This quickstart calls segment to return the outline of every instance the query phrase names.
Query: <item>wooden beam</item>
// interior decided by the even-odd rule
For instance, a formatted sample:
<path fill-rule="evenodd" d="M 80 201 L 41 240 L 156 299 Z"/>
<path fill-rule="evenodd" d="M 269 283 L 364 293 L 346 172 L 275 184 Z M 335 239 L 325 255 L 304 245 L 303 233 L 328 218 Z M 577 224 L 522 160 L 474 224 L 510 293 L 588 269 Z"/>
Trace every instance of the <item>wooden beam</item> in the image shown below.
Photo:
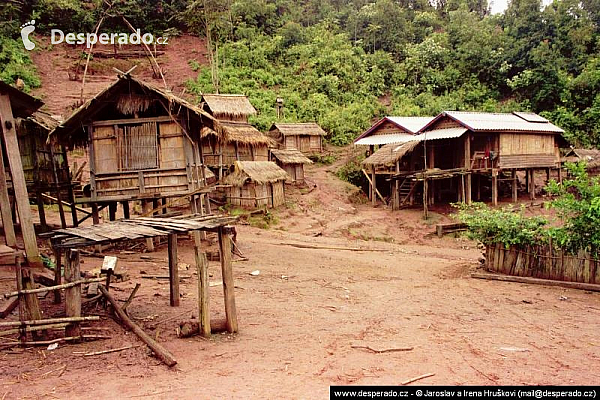
<path fill-rule="evenodd" d="M 174 117 L 168 116 L 163 116 L 161 117 L 135 118 L 125 119 L 108 120 L 100 121 L 94 121 L 92 124 L 93 127 L 104 126 L 125 125 L 130 124 L 135 124 L 151 122 L 172 122 Z"/>
<path fill-rule="evenodd" d="M 428 185 L 427 178 L 424 177 L 423 182 L 423 199 L 424 215 L 424 219 L 427 220 L 428 218 Z"/>
<path fill-rule="evenodd" d="M 514 169 L 511 171 L 512 183 L 512 199 L 513 203 L 516 203 L 518 200 L 518 188 L 517 184 L 518 182 L 517 178 L 516 169 Z"/>
<path fill-rule="evenodd" d="M 37 243 L 29 201 L 25 178 L 19 150 L 17 135 L 15 125 L 16 123 L 13 117 L 9 96 L 5 94 L 0 94 L 0 121 L 3 133 L 6 152 L 10 166 L 15 200 L 17 204 L 21 228 L 27 259 L 30 266 L 43 266 L 37 245 Z"/>
<path fill-rule="evenodd" d="M 65 289 L 65 309 L 67 317 L 81 317 L 81 284 Z M 80 255 L 79 250 L 73 249 L 66 252 L 65 279 L 66 283 L 71 283 L 79 281 L 81 277 L 80 270 Z M 79 322 L 75 322 L 66 327 L 65 332 L 65 336 L 79 336 L 81 331 Z"/>
<path fill-rule="evenodd" d="M 370 185 L 371 188 L 373 184 L 371 178 L 367 172 L 363 169 L 362 170 L 363 174 L 365 175 Z M 381 194 L 376 188 L 375 191 L 375 192 L 377 196 L 379 196 L 383 203 L 387 205 L 387 203 L 383 196 Z M 370 189 L 370 193 L 372 192 Z"/>
<path fill-rule="evenodd" d="M 529 185 L 530 183 L 530 198 L 531 200 L 535 200 L 536 196 L 535 195 L 535 170 L 531 169 L 527 172 L 530 174 Z"/>
<path fill-rule="evenodd" d="M 234 282 L 233 277 L 231 255 L 231 239 L 228 234 L 225 233 L 224 227 L 219 227 L 218 232 L 220 256 L 221 262 L 225 307 L 227 326 L 229 332 L 233 333 L 238 331 L 237 313 L 235 303 Z"/>
<path fill-rule="evenodd" d="M 472 174 L 467 172 L 466 177 L 466 204 L 469 205 L 472 203 Z"/>
<path fill-rule="evenodd" d="M 16 247 L 17 243 L 16 236 L 14 228 L 12 212 L 10 200 L 8 193 L 7 181 L 7 177 L 4 165 L 4 159 L 1 145 L 0 147 L 0 210 L 2 218 L 4 232 L 6 245 L 10 247 Z"/>
<path fill-rule="evenodd" d="M 152 213 L 152 208 L 151 204 L 147 201 L 146 200 L 142 200 L 142 208 L 144 215 L 151 215 Z M 154 242 L 152 238 L 147 238 L 146 241 L 146 245 L 148 252 L 154 252 L 155 248 L 154 247 Z"/>
<path fill-rule="evenodd" d="M 371 173 L 371 192 L 372 205 L 375 206 L 377 202 L 377 198 L 376 193 L 377 190 L 376 185 L 376 177 L 375 168 L 373 165 Z"/>
<path fill-rule="evenodd" d="M 496 169 L 492 169 L 492 205 L 497 207 L 498 203 L 498 170 Z"/>
<path fill-rule="evenodd" d="M 170 304 L 173 308 L 180 305 L 179 292 L 178 260 L 177 251 L 177 234 L 168 234 L 168 249 L 169 271 L 170 293 Z"/>
<path fill-rule="evenodd" d="M 472 278 L 480 279 L 493 280 L 531 284 L 536 284 L 550 286 L 556 286 L 574 289 L 578 289 L 588 291 L 600 292 L 600 285 L 596 284 L 562 281 L 529 277 L 514 276 L 472 272 L 471 275 Z"/>

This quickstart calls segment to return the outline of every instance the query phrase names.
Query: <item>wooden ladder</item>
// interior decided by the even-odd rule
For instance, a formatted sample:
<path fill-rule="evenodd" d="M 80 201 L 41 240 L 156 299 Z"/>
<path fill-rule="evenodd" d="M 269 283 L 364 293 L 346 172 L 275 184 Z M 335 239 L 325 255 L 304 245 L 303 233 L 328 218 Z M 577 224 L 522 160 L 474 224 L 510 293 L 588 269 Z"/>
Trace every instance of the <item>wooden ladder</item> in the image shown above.
<path fill-rule="evenodd" d="M 402 182 L 399 187 L 399 192 L 400 200 L 399 205 L 401 206 L 406 205 L 414 191 L 417 185 L 416 182 L 411 179 L 405 178 Z"/>

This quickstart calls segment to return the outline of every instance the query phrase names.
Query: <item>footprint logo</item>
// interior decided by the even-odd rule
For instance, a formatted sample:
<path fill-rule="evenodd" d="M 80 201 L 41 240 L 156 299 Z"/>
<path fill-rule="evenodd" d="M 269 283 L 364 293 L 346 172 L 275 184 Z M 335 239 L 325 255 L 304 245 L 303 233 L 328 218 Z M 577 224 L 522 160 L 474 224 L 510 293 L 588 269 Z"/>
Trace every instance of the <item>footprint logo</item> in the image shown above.
<path fill-rule="evenodd" d="M 29 39 L 29 35 L 35 30 L 35 20 L 31 20 L 20 27 L 20 30 L 21 36 L 25 49 L 30 51 L 34 49 L 36 44 Z"/>

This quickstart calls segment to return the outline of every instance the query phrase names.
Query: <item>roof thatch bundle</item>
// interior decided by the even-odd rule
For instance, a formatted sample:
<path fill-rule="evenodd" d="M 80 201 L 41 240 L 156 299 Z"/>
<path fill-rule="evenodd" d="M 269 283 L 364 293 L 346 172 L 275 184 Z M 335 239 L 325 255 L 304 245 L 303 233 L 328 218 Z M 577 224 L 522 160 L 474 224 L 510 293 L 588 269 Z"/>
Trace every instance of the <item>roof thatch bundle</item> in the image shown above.
<path fill-rule="evenodd" d="M 296 149 L 271 149 L 271 154 L 279 161 L 284 164 L 310 164 L 313 162 L 309 159 L 303 153 Z"/>
<path fill-rule="evenodd" d="M 592 169 L 596 169 L 600 168 L 600 150 L 596 149 L 571 149 L 565 156 L 566 161 L 576 162 L 579 161 L 585 161 L 587 165 L 588 170 Z"/>
<path fill-rule="evenodd" d="M 130 93 L 128 94 L 122 94 L 117 98 L 116 106 L 118 111 L 125 115 L 134 115 L 135 113 L 144 112 L 150 107 L 154 100 L 154 98 L 143 95 Z"/>
<path fill-rule="evenodd" d="M 273 140 L 263 134 L 250 124 L 243 122 L 223 121 L 219 121 L 215 123 L 221 130 L 223 139 L 227 143 L 238 143 L 239 145 L 250 146 L 269 146 L 274 144 Z M 200 137 L 214 136 L 220 139 L 221 135 L 208 127 L 201 128 Z"/>
<path fill-rule="evenodd" d="M 278 129 L 283 136 L 295 136 L 299 135 L 320 136 L 325 136 L 326 132 L 316 123 L 274 123 L 270 130 Z"/>
<path fill-rule="evenodd" d="M 208 110 L 215 118 L 236 118 L 245 116 L 245 117 L 256 114 L 256 110 L 249 101 L 247 97 L 243 95 L 229 94 L 204 94 L 201 99 L 205 103 Z"/>
<path fill-rule="evenodd" d="M 363 165 L 380 166 L 392 167 L 395 166 L 396 162 L 409 153 L 413 151 L 416 146 L 421 142 L 417 141 L 411 141 L 401 144 L 393 143 L 385 145 L 378 150 L 362 162 Z"/>
<path fill-rule="evenodd" d="M 273 162 L 267 161 L 236 161 L 234 165 L 234 171 L 226 177 L 224 178 L 223 183 L 235 186 L 242 186 L 247 182 L 251 182 L 259 184 L 273 183 L 281 180 L 285 180 L 289 178 L 287 173 Z"/>

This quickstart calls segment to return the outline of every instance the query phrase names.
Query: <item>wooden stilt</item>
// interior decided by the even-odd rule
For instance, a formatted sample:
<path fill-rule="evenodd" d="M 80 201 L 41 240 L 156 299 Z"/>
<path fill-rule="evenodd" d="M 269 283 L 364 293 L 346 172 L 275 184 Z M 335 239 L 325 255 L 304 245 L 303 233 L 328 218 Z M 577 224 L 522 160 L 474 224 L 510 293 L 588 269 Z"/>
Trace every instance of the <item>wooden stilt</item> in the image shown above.
<path fill-rule="evenodd" d="M 518 200 L 518 183 L 516 171 L 514 168 L 511 173 L 512 181 L 512 200 L 515 204 Z"/>
<path fill-rule="evenodd" d="M 529 169 L 530 177 L 529 181 L 530 185 L 530 192 L 529 190 L 531 200 L 535 200 L 536 196 L 535 195 L 535 170 L 531 169 L 530 171 Z"/>
<path fill-rule="evenodd" d="M 179 306 L 180 304 L 179 280 L 178 269 L 177 234 L 168 234 L 168 249 L 169 271 L 170 293 L 170 305 L 173 307 Z"/>
<path fill-rule="evenodd" d="M 61 226 L 64 230 L 67 227 L 66 220 L 61 194 L 61 190 L 57 172 L 56 167 L 55 156 L 52 145 L 50 147 L 51 163 L 52 167 L 55 191 L 58 205 L 61 222 Z"/>
<path fill-rule="evenodd" d="M 466 177 L 466 204 L 471 205 L 472 201 L 472 174 L 467 172 Z"/>
<path fill-rule="evenodd" d="M 111 202 L 110 204 L 109 202 L 109 219 L 110 221 L 114 221 L 116 220 L 117 204 L 119 203 L 115 202 Z"/>
<path fill-rule="evenodd" d="M 130 210 L 129 201 L 125 201 L 121 202 L 123 210 L 124 218 L 126 219 L 130 219 Z"/>
<path fill-rule="evenodd" d="M 497 207 L 498 203 L 498 170 L 494 169 L 492 169 L 492 205 Z"/>
<path fill-rule="evenodd" d="M 44 232 L 48 230 L 48 226 L 47 224 L 44 205 L 44 201 L 41 193 L 38 189 L 38 191 L 36 191 L 36 202 L 38 209 L 38 211 L 40 222 L 41 227 Z"/>
<path fill-rule="evenodd" d="M 55 267 L 54 285 L 60 285 L 62 280 L 61 276 L 62 270 L 61 260 L 62 256 L 62 252 L 59 248 L 54 250 L 55 262 L 56 266 Z M 54 304 L 61 304 L 61 294 L 60 290 L 56 290 L 53 292 L 54 296 Z"/>
<path fill-rule="evenodd" d="M 205 337 L 210 337 L 211 333 L 210 319 L 209 300 L 208 264 L 206 254 L 202 252 L 197 242 L 194 247 L 195 251 L 195 256 L 198 278 L 198 302 L 199 312 L 200 334 Z M 194 236 L 198 234 L 198 232 L 194 232 Z"/>
<path fill-rule="evenodd" d="M 167 205 L 168 203 L 168 199 L 166 198 L 162 198 L 161 202 L 162 210 L 162 214 L 166 214 L 168 213 L 168 209 Z"/>
<path fill-rule="evenodd" d="M 371 181 L 372 185 L 371 186 L 371 196 L 372 204 L 374 207 L 377 203 L 376 188 L 376 178 L 375 167 L 373 167 L 371 173 L 372 176 Z"/>
<path fill-rule="evenodd" d="M 147 252 L 154 252 L 155 248 L 154 247 L 154 242 L 152 238 L 147 238 L 146 241 Z M 145 200 L 142 200 L 142 209 L 144 214 L 148 214 L 151 210 L 151 206 L 149 202 Z"/>
<path fill-rule="evenodd" d="M 464 203 L 466 203 L 466 190 L 465 175 L 463 174 L 461 174 L 461 201 Z"/>
<path fill-rule="evenodd" d="M 98 203 L 94 202 L 91 203 L 93 225 L 96 225 L 100 223 L 99 212 Z M 97 253 L 101 253 L 101 246 L 96 244 L 95 248 L 95 252 Z"/>
<path fill-rule="evenodd" d="M 65 308 L 67 317 L 81 317 L 81 285 L 78 285 L 65 289 Z M 72 249 L 66 252 L 65 276 L 65 280 L 67 283 L 77 281 L 81 279 L 80 268 L 80 257 L 79 250 L 75 249 Z M 65 335 L 71 337 L 76 336 L 80 336 L 81 331 L 79 322 L 74 322 L 67 326 L 65 330 Z"/>
<path fill-rule="evenodd" d="M 15 199 L 18 207 L 19 217 L 28 265 L 37 267 L 43 265 L 39 252 L 29 203 L 29 198 L 22 164 L 20 154 L 15 126 L 17 126 L 13 116 L 9 95 L 5 94 L 0 94 L 0 124 L 2 129 L 6 150 L 6 154 L 9 162 Z"/>
<path fill-rule="evenodd" d="M 562 166 L 559 166 L 558 171 L 558 182 L 561 183 L 562 183 L 563 179 L 563 173 Z"/>
<path fill-rule="evenodd" d="M 78 226 L 78 222 L 77 209 L 75 205 L 75 196 L 73 188 L 74 187 L 70 184 L 69 183 L 68 192 L 69 201 L 71 204 L 71 213 L 73 226 L 76 227 Z"/>
<path fill-rule="evenodd" d="M 231 255 L 231 238 L 225 232 L 224 227 L 219 227 L 218 233 L 220 253 L 225 304 L 226 320 L 229 333 L 238 332 L 237 314 L 235 302 L 234 284 L 233 277 Z"/>
<path fill-rule="evenodd" d="M 26 312 L 29 320 L 38 320 L 42 319 L 39 305 L 39 301 L 36 294 L 25 294 L 24 296 L 26 308 Z M 22 271 L 22 278 L 23 280 L 22 289 L 25 290 L 33 289 L 34 287 L 33 275 L 30 273 L 28 268 L 24 268 Z"/>
<path fill-rule="evenodd" d="M 4 232 L 6 244 L 10 247 L 16 247 L 16 236 L 14 228 L 12 211 L 10 199 L 8 193 L 6 171 L 5 171 L 2 147 L 0 146 L 0 210 L 2 218 Z M 0 138 L 0 145 L 2 140 Z"/>
<path fill-rule="evenodd" d="M 530 183 L 530 171 L 531 170 L 527 169 L 525 171 L 525 179 L 526 177 L 525 185 L 527 193 L 530 193 L 530 188 L 531 190 Z"/>
<path fill-rule="evenodd" d="M 424 178 L 423 183 L 423 199 L 424 215 L 424 219 L 427 220 L 428 218 L 428 185 L 427 180 L 428 179 Z"/>
<path fill-rule="evenodd" d="M 477 201 L 481 201 L 481 175 L 477 175 Z"/>
<path fill-rule="evenodd" d="M 546 184 L 550 181 L 551 171 L 551 169 L 550 168 L 546 168 Z"/>

